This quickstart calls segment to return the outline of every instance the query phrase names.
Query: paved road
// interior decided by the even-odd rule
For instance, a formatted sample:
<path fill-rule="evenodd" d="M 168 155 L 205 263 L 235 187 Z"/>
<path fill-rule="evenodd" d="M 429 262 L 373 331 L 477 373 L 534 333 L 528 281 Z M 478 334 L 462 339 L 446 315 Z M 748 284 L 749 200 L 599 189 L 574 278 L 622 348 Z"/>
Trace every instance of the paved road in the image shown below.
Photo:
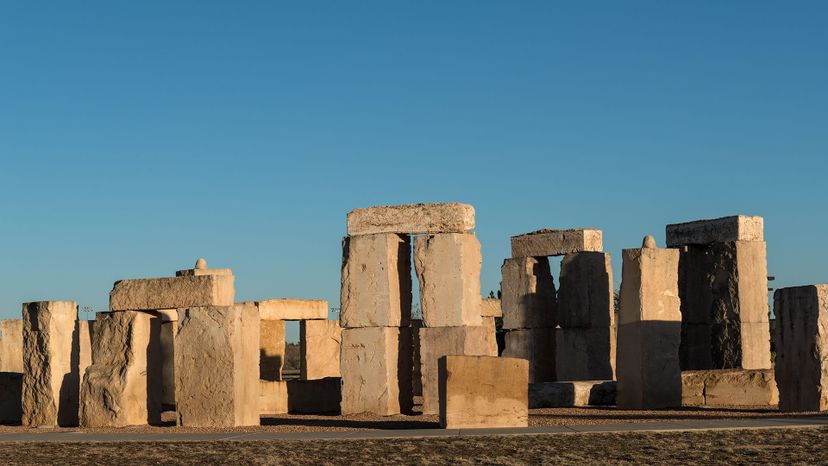
<path fill-rule="evenodd" d="M 828 426 L 828 417 L 793 417 L 789 418 L 697 420 L 690 420 L 678 422 L 659 422 L 553 426 L 504 429 L 450 429 L 367 430 L 359 431 L 319 432 L 262 432 L 164 433 L 115 432 L 97 433 L 74 431 L 52 432 L 41 430 L 34 430 L 30 432 L 0 433 L 0 442 L 112 442 L 135 441 L 143 442 L 222 441 L 310 440 L 339 439 L 429 438 L 434 437 L 538 434 L 555 433 L 560 434 L 587 433 L 628 432 L 640 431 L 659 432 L 705 430 L 795 428 Z"/>

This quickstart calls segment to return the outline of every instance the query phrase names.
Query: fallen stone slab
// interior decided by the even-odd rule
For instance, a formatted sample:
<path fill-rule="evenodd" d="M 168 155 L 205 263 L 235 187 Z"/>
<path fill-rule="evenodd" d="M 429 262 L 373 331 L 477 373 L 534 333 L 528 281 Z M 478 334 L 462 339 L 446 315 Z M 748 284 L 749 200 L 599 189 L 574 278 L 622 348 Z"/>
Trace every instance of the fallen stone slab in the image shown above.
<path fill-rule="evenodd" d="M 328 318 L 328 302 L 324 300 L 310 300 L 286 298 L 258 301 L 254 304 L 258 307 L 260 318 L 264 320 L 274 320 L 295 321 L 321 319 L 323 320 Z"/>
<path fill-rule="evenodd" d="M 0 372 L 23 373 L 23 321 L 20 319 L 8 319 L 6 320 L 0 320 Z"/>
<path fill-rule="evenodd" d="M 763 232 L 763 217 L 739 215 L 712 219 L 702 220 L 666 225 L 666 239 L 667 247 L 673 248 L 689 245 L 701 245 L 719 242 L 746 241 L 764 241 Z"/>
<path fill-rule="evenodd" d="M 316 380 L 293 380 L 287 381 L 288 405 L 288 412 L 298 414 L 308 414 L 339 413 L 341 402 L 341 379 L 338 377 L 328 377 Z"/>
<path fill-rule="evenodd" d="M 602 231 L 595 229 L 571 229 L 565 230 L 544 229 L 511 237 L 512 258 L 556 256 L 580 252 L 602 252 Z"/>
<path fill-rule="evenodd" d="M 529 409 L 546 408 L 578 407 L 597 406 L 610 406 L 615 404 L 616 388 L 616 381 L 560 381 L 562 382 L 529 383 Z"/>
<path fill-rule="evenodd" d="M 143 279 L 130 279 L 116 282 L 110 294 L 110 310 L 115 311 L 173 309 L 192 307 L 217 306 L 232 306 L 234 301 L 234 277 L 230 275 L 206 275 L 202 276 L 170 277 Z"/>
<path fill-rule="evenodd" d="M 338 320 L 307 320 L 300 322 L 300 379 L 305 380 L 317 380 L 331 377 L 340 378 L 340 366 L 341 328 Z"/>
<path fill-rule="evenodd" d="M 432 203 L 430 204 L 415 204 L 391 206 L 380 206 L 354 209 L 347 216 L 348 234 L 352 236 L 382 233 L 417 234 L 460 233 L 472 230 L 475 226 L 475 215 L 474 208 L 470 205 L 458 203 Z"/>
<path fill-rule="evenodd" d="M 780 400 L 775 380 L 773 369 L 756 370 L 734 369 L 724 369 L 721 370 L 685 371 L 681 373 L 682 383 L 682 406 L 691 406 L 722 407 L 733 406 L 776 406 Z"/>

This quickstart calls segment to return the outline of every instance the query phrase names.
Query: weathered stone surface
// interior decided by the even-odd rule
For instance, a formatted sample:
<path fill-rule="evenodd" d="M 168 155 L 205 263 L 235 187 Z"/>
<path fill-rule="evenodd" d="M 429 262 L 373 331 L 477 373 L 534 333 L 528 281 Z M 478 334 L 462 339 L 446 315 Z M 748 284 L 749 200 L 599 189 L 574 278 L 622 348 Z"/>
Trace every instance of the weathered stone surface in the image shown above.
<path fill-rule="evenodd" d="M 603 406 L 615 405 L 616 381 L 561 381 L 563 382 L 529 383 L 529 409 L 544 408 Z"/>
<path fill-rule="evenodd" d="M 198 427 L 225 427 L 258 425 L 260 392 L 259 375 L 259 317 L 256 307 L 251 305 L 236 305 L 224 307 L 204 307 L 179 309 L 178 329 L 175 339 L 176 406 L 178 417 L 178 425 Z"/>
<path fill-rule="evenodd" d="M 410 328 L 382 327 L 364 327 L 342 329 L 341 363 L 342 391 L 341 414 L 355 414 L 367 412 L 382 415 L 390 415 L 410 412 L 413 404 L 412 387 L 412 361 Z"/>
<path fill-rule="evenodd" d="M 609 327 L 614 325 L 614 299 L 613 282 L 610 255 L 602 252 L 578 252 L 564 255 L 561 265 L 560 285 L 557 296 L 557 324 L 563 327 Z"/>
<path fill-rule="evenodd" d="M 422 377 L 421 368 L 420 345 L 420 331 L 423 327 L 422 319 L 411 319 L 412 349 L 412 392 L 413 396 L 422 396 Z"/>
<path fill-rule="evenodd" d="M 707 375 L 710 371 L 706 370 L 700 371 L 684 371 L 681 373 L 682 391 L 682 406 L 704 406 L 705 402 L 705 382 Z"/>
<path fill-rule="evenodd" d="M 34 427 L 41 426 L 74 426 L 78 424 L 79 375 L 77 359 L 79 351 L 77 337 L 77 303 L 70 301 L 43 301 L 23 304 L 23 357 L 22 422 L 24 426 Z"/>
<path fill-rule="evenodd" d="M 516 329 L 554 327 L 556 323 L 556 293 L 547 257 L 535 258 L 506 259 L 501 267 L 502 277 L 502 295 L 503 329 Z"/>
<path fill-rule="evenodd" d="M 428 327 L 469 326 L 481 326 L 480 274 L 482 262 L 480 244 L 474 233 L 445 233 L 433 235 L 416 237 L 414 241 L 414 260 L 420 288 L 420 300 L 424 325 Z"/>
<path fill-rule="evenodd" d="M 503 315 L 501 307 L 501 300 L 497 298 L 483 298 L 481 304 L 481 317 L 502 317 Z"/>
<path fill-rule="evenodd" d="M 279 381 L 259 380 L 259 411 L 260 415 L 265 415 L 284 414 L 288 413 L 288 382 L 284 381 Z"/>
<path fill-rule="evenodd" d="M 439 408 L 437 362 L 439 358 L 448 355 L 497 356 L 497 352 L 492 350 L 493 343 L 496 349 L 495 335 L 486 326 L 461 326 L 459 327 L 437 327 L 420 329 L 420 355 L 422 380 L 422 394 L 423 398 L 422 409 L 423 414 L 438 414 Z"/>
<path fill-rule="evenodd" d="M 23 321 L 20 319 L 9 319 L 7 320 L 0 320 L 0 372 L 6 372 L 23 373 Z"/>
<path fill-rule="evenodd" d="M 259 301 L 255 303 L 258 308 L 261 320 L 283 320 L 287 321 L 296 320 L 313 320 L 317 319 L 324 320 L 328 318 L 328 302 L 323 300 L 309 300 L 299 299 L 284 298 Z"/>
<path fill-rule="evenodd" d="M 161 397 L 162 411 L 169 410 L 174 410 L 175 402 L 175 381 L 174 358 L 174 349 L 175 335 L 177 328 L 177 316 L 175 321 L 164 320 L 164 316 L 158 316 L 161 320 L 160 330 L 159 345 L 161 364 Z"/>
<path fill-rule="evenodd" d="M 141 310 L 174 309 L 201 306 L 231 306 L 234 301 L 234 277 L 230 275 L 208 275 L 204 276 L 171 277 L 144 279 L 132 279 L 116 282 L 110 294 L 110 310 Z"/>
<path fill-rule="evenodd" d="M 412 298 L 410 237 L 393 234 L 377 234 L 343 239 L 343 250 L 340 321 L 343 328 L 373 327 L 407 327 L 410 323 Z"/>
<path fill-rule="evenodd" d="M 259 379 L 267 381 L 277 381 L 282 380 L 282 370 L 285 358 L 285 320 L 280 320 L 260 319 L 259 356 Z"/>
<path fill-rule="evenodd" d="M 626 249 L 622 251 L 623 260 L 621 294 L 621 308 L 619 314 L 619 324 L 625 324 L 646 321 L 660 321 L 681 322 L 681 313 L 678 286 L 679 251 L 674 249 L 645 248 L 647 249 Z"/>
<path fill-rule="evenodd" d="M 80 423 L 82 427 L 121 427 L 133 425 L 161 424 L 162 383 L 162 362 L 160 348 L 161 319 L 150 314 L 136 311 L 98 313 L 94 331 L 93 364 L 86 369 L 81 387 Z"/>
<path fill-rule="evenodd" d="M 439 409 L 441 427 L 451 429 L 509 427 L 528 427 L 528 361 L 521 359 L 491 357 L 493 356 L 463 356 L 449 355 L 438 359 Z"/>
<path fill-rule="evenodd" d="M 683 223 L 667 225 L 666 229 L 667 247 L 677 247 L 689 245 L 701 245 L 719 242 L 746 241 L 763 241 L 763 218 L 759 216 L 747 216 L 739 215 L 707 220 L 701 220 Z"/>
<path fill-rule="evenodd" d="M 615 372 L 616 335 L 613 327 L 594 327 L 590 328 L 555 328 L 555 349 L 554 349 L 556 380 L 576 381 L 587 380 L 610 380 L 614 378 Z"/>
<path fill-rule="evenodd" d="M 329 377 L 316 380 L 291 380 L 287 382 L 288 398 L 288 409 L 290 413 L 305 414 L 339 413 L 341 401 L 341 380 L 337 377 Z"/>
<path fill-rule="evenodd" d="M 729 369 L 723 370 L 689 371 L 682 372 L 682 405 L 689 406 L 725 407 L 734 406 L 773 406 L 778 404 L 778 391 L 772 369 L 757 370 Z"/>
<path fill-rule="evenodd" d="M 505 336 L 505 346 L 502 357 L 526 359 L 528 361 L 529 383 L 551 382 L 556 380 L 555 335 L 556 328 L 537 328 L 535 329 L 518 329 L 508 331 Z"/>
<path fill-rule="evenodd" d="M 595 229 L 575 229 L 565 230 L 544 229 L 511 237 L 512 258 L 555 256 L 588 251 L 597 252 L 602 252 L 602 231 Z"/>
<path fill-rule="evenodd" d="M 815 285 L 777 289 L 774 294 L 774 312 L 776 319 L 776 345 L 775 376 L 779 392 L 779 407 L 781 411 L 819 411 L 828 410 L 828 284 Z"/>
<path fill-rule="evenodd" d="M 0 423 L 6 423 L 13 424 L 20 423 L 22 418 L 22 407 L 21 402 L 22 396 L 23 376 L 22 372 L 0 372 L 0 403 Z"/>
<path fill-rule="evenodd" d="M 496 324 L 495 317 L 482 317 L 483 325 L 491 336 L 488 340 L 488 348 L 487 355 L 499 355 L 497 336 L 497 329 Z"/>
<path fill-rule="evenodd" d="M 460 233 L 472 230 L 475 226 L 475 214 L 473 206 L 459 203 L 433 203 L 429 204 L 415 204 L 392 206 L 380 206 L 356 209 L 347 214 L 348 234 L 352 236 L 385 233 L 415 234 Z"/>
<path fill-rule="evenodd" d="M 205 268 L 203 269 L 195 268 L 193 269 L 185 269 L 176 271 L 176 277 L 193 276 L 216 275 L 233 275 L 232 269 L 226 268 L 216 268 L 218 269 Z"/>
<path fill-rule="evenodd" d="M 339 320 L 309 320 L 300 322 L 300 379 L 305 380 L 316 380 L 331 377 L 340 378 L 340 363 L 341 329 Z"/>
<path fill-rule="evenodd" d="M 92 345 L 95 320 L 77 320 L 77 327 L 78 353 L 78 365 L 79 383 L 82 382 L 87 367 L 91 366 L 93 361 L 92 359 L 93 347 Z"/>

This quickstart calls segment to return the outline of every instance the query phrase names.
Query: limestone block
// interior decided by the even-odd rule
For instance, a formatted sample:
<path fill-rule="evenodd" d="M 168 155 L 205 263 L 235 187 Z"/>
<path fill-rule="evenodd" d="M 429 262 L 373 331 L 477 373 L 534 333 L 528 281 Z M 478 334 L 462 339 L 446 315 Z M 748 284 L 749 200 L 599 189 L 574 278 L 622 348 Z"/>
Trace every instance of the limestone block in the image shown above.
<path fill-rule="evenodd" d="M 416 237 L 414 241 L 414 260 L 420 288 L 420 300 L 424 325 L 428 327 L 469 326 L 481 326 L 480 274 L 482 262 L 480 244 L 474 233 L 445 233 L 433 235 Z"/>
<path fill-rule="evenodd" d="M 234 301 L 234 277 L 230 275 L 208 275 L 204 276 L 171 277 L 144 279 L 132 279 L 116 282 L 110 294 L 110 310 L 142 310 L 173 309 L 202 306 L 231 306 Z"/>
<path fill-rule="evenodd" d="M 279 381 L 259 380 L 259 411 L 260 415 L 267 415 L 284 414 L 288 413 L 288 382 L 284 381 Z"/>
<path fill-rule="evenodd" d="M 682 406 L 705 406 L 705 383 L 708 370 L 701 370 L 699 371 L 685 371 L 681 372 L 682 391 Z"/>
<path fill-rule="evenodd" d="M 744 369 L 771 369 L 770 352 L 770 331 L 768 322 L 758 323 L 745 323 L 743 322 L 740 327 L 741 361 L 741 367 Z"/>
<path fill-rule="evenodd" d="M 562 327 L 611 327 L 614 323 L 614 291 L 610 255 L 602 252 L 578 252 L 564 255 L 561 265 L 560 284 L 557 296 L 557 323 Z"/>
<path fill-rule="evenodd" d="M 416 234 L 459 233 L 470 231 L 475 227 L 475 214 L 473 206 L 459 203 L 433 203 L 429 204 L 415 204 L 392 206 L 380 206 L 355 209 L 347 215 L 348 234 L 352 236 L 385 233 Z"/>
<path fill-rule="evenodd" d="M 177 328 L 177 316 L 175 321 L 164 320 L 162 315 L 161 319 L 159 343 L 159 347 L 161 363 L 161 395 L 162 411 L 169 410 L 174 410 L 175 404 L 175 382 L 174 359 L 174 351 L 175 335 Z"/>
<path fill-rule="evenodd" d="M 502 277 L 502 295 L 503 329 L 510 329 L 554 327 L 556 322 L 556 293 L 547 258 L 528 258 L 506 259 L 501 267 Z"/>
<path fill-rule="evenodd" d="M 331 377 L 340 378 L 340 362 L 341 328 L 338 320 L 309 320 L 300 322 L 300 379 L 305 380 L 316 380 Z"/>
<path fill-rule="evenodd" d="M 285 334 L 286 328 L 284 320 L 273 320 L 260 318 L 259 355 L 259 379 L 267 381 L 277 381 L 282 380 L 282 370 L 285 358 Z"/>
<path fill-rule="evenodd" d="M 551 382 L 556 380 L 555 333 L 555 328 L 537 328 L 535 329 L 523 329 L 509 330 L 505 335 L 505 346 L 502 357 L 526 359 L 528 361 L 529 383 Z"/>
<path fill-rule="evenodd" d="M 681 324 L 677 321 L 642 321 L 620 325 L 618 332 L 618 347 L 616 370 L 618 383 L 617 387 L 616 406 L 622 409 L 654 409 L 682 406 L 682 385 L 678 354 L 681 332 Z"/>
<path fill-rule="evenodd" d="M 79 375 L 77 359 L 79 350 L 76 336 L 77 304 L 71 301 L 43 301 L 23 304 L 23 357 L 22 424 L 29 427 L 46 426 L 74 426 L 78 424 Z"/>
<path fill-rule="evenodd" d="M 227 268 L 215 268 L 199 269 L 196 268 L 192 269 L 185 269 L 176 271 L 176 277 L 191 276 L 218 275 L 233 275 L 232 269 Z"/>
<path fill-rule="evenodd" d="M 501 307 L 501 300 L 497 298 L 483 298 L 481 305 L 481 317 L 502 317 L 503 315 Z"/>
<path fill-rule="evenodd" d="M 288 409 L 290 413 L 305 414 L 339 413 L 341 401 L 341 379 L 338 377 L 330 377 L 326 378 L 313 380 L 291 380 L 287 382 L 288 398 Z"/>
<path fill-rule="evenodd" d="M 299 299 L 283 298 L 259 301 L 255 302 L 259 310 L 260 318 L 264 320 L 306 320 L 321 319 L 323 320 L 328 318 L 328 302 L 323 300 L 309 300 Z"/>
<path fill-rule="evenodd" d="M 439 408 L 437 362 L 439 358 L 448 355 L 497 356 L 497 352 L 492 350 L 493 343 L 496 349 L 495 335 L 486 326 L 462 326 L 460 327 L 429 327 L 420 329 L 420 352 L 423 400 L 422 409 L 423 414 L 438 414 Z"/>
<path fill-rule="evenodd" d="M 22 416 L 22 407 L 21 403 L 22 393 L 23 376 L 22 372 L 0 372 L 0 403 L 0 423 L 11 424 L 16 424 L 21 422 Z"/>
<path fill-rule="evenodd" d="M 621 293 L 621 304 L 619 314 L 620 325 L 645 321 L 681 322 L 681 315 L 678 285 L 679 251 L 671 249 L 647 248 L 645 249 L 625 249 L 622 253 L 623 259 Z"/>
<path fill-rule="evenodd" d="M 682 404 L 688 406 L 724 407 L 741 406 L 773 406 L 778 404 L 778 393 L 772 369 L 756 370 L 728 369 L 724 370 L 690 371 L 682 372 Z"/>
<path fill-rule="evenodd" d="M 343 249 L 340 320 L 342 328 L 372 327 L 407 327 L 410 323 L 412 296 L 411 269 L 411 249 L 409 237 L 393 234 L 377 234 L 344 238 Z"/>
<path fill-rule="evenodd" d="M 91 320 L 78 320 L 77 323 L 78 355 L 78 368 L 79 380 L 81 383 L 87 367 L 93 364 L 92 358 L 93 348 L 92 344 L 95 321 Z"/>
<path fill-rule="evenodd" d="M 0 372 L 6 372 L 23 373 L 23 321 L 20 319 L 9 319 L 7 320 L 0 320 Z"/>
<path fill-rule="evenodd" d="M 616 337 L 614 327 L 594 327 L 592 328 L 561 328 L 555 329 L 555 367 L 557 380 L 575 381 L 586 380 L 614 380 L 615 372 Z"/>
<path fill-rule="evenodd" d="M 709 220 L 701 220 L 683 223 L 667 225 L 666 229 L 667 247 L 677 247 L 689 245 L 698 245 L 719 242 L 746 241 L 763 241 L 763 218 L 759 216 L 750 216 L 738 215 Z"/>
<path fill-rule="evenodd" d="M 575 229 L 565 230 L 544 229 L 511 237 L 512 258 L 558 256 L 571 253 L 586 252 L 602 252 L 602 231 L 595 229 Z"/>
<path fill-rule="evenodd" d="M 487 331 L 491 336 L 488 340 L 488 349 L 486 354 L 499 355 L 498 343 L 497 338 L 497 333 L 496 322 L 494 317 L 482 317 L 482 322 Z"/>
<path fill-rule="evenodd" d="M 616 382 L 612 381 L 564 381 L 562 382 L 553 382 L 529 384 L 529 409 L 544 408 L 603 406 L 615 405 Z"/>
<path fill-rule="evenodd" d="M 134 311 L 116 312 L 98 313 L 94 331 L 93 364 L 86 369 L 81 387 L 80 423 L 82 427 L 121 427 L 134 425 L 161 424 L 162 384 L 160 342 L 161 319 L 148 313 Z"/>
<path fill-rule="evenodd" d="M 178 329 L 175 338 L 175 372 L 176 406 L 179 425 L 197 427 L 226 427 L 258 425 L 260 392 L 259 376 L 259 316 L 256 307 L 251 305 L 222 306 L 179 309 Z"/>
<path fill-rule="evenodd" d="M 528 361 L 521 359 L 491 357 L 493 356 L 465 356 L 449 355 L 438 359 L 439 407 L 441 428 L 452 429 L 520 427 L 528 427 Z"/>
<path fill-rule="evenodd" d="M 815 285 L 777 289 L 774 294 L 774 306 L 776 338 L 775 376 L 779 392 L 779 407 L 781 411 L 793 412 L 798 411 L 821 411 L 828 410 L 828 352 L 828 284 Z"/>
<path fill-rule="evenodd" d="M 420 345 L 420 331 L 423 327 L 422 319 L 412 319 L 411 322 L 412 346 L 412 392 L 413 396 L 422 396 L 422 377 L 421 368 Z"/>
<path fill-rule="evenodd" d="M 342 389 L 341 414 L 373 413 L 380 415 L 390 415 L 410 412 L 413 404 L 412 390 L 411 343 L 410 328 L 382 327 L 364 327 L 342 329 L 341 363 Z"/>

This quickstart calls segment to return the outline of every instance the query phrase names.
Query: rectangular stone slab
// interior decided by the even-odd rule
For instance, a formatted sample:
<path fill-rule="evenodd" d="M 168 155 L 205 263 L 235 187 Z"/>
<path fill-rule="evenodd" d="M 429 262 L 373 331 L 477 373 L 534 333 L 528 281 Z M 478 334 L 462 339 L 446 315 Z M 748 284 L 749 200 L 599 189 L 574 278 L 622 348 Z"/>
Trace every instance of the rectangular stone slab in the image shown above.
<path fill-rule="evenodd" d="M 714 219 L 693 221 L 684 223 L 666 225 L 666 239 L 667 247 L 678 247 L 688 245 L 699 245 L 717 242 L 748 241 L 764 241 L 763 232 L 763 217 L 757 216 L 750 216 L 739 215 Z"/>
<path fill-rule="evenodd" d="M 471 205 L 456 203 L 433 203 L 431 204 L 415 204 L 392 206 L 380 206 L 354 209 L 347 216 L 348 234 L 352 236 L 382 233 L 415 234 L 460 233 L 472 230 L 475 226 L 475 214 L 474 209 Z"/>
<path fill-rule="evenodd" d="M 449 355 L 438 359 L 438 383 L 440 424 L 442 428 L 453 429 L 528 427 L 528 362 L 522 359 L 491 357 L 493 356 L 463 356 Z"/>
<path fill-rule="evenodd" d="M 680 306 L 678 283 L 679 251 L 674 249 L 652 248 L 626 249 L 622 251 L 623 262 L 622 266 L 621 307 L 619 314 L 619 325 L 644 321 L 670 321 L 681 322 L 682 318 Z"/>
<path fill-rule="evenodd" d="M 557 324 L 563 327 L 608 327 L 614 325 L 614 299 L 613 280 L 610 255 L 602 252 L 580 252 L 566 254 L 561 263 L 560 284 L 557 295 L 556 316 Z"/>
<path fill-rule="evenodd" d="M 23 321 L 20 319 L 8 319 L 6 320 L 0 320 L 0 372 L 8 372 L 23 373 Z"/>
<path fill-rule="evenodd" d="M 255 302 L 259 312 L 260 318 L 266 320 L 283 320 L 288 321 L 322 319 L 323 320 L 328 318 L 328 302 L 324 300 L 310 300 L 286 298 L 280 299 L 272 299 Z"/>
<path fill-rule="evenodd" d="M 259 380 L 259 409 L 260 415 L 267 415 L 284 414 L 288 413 L 288 390 L 286 381 L 279 381 Z"/>
<path fill-rule="evenodd" d="M 512 258 L 527 257 L 559 256 L 565 254 L 589 251 L 596 252 L 602 252 L 602 231 L 595 229 L 573 229 L 565 230 L 544 229 L 511 237 Z"/>
<path fill-rule="evenodd" d="M 284 320 L 280 320 L 260 319 L 260 335 L 259 342 L 260 346 L 259 357 L 259 367 L 260 371 L 259 378 L 266 381 L 277 381 L 282 380 L 282 370 L 285 359 L 285 336 L 286 326 Z"/>
<path fill-rule="evenodd" d="M 552 327 L 556 326 L 556 290 L 550 270 L 548 258 L 536 258 L 528 257 L 526 258 L 508 259 L 504 260 L 501 270 L 502 278 L 502 298 L 501 303 L 503 315 L 503 329 L 518 329 Z"/>
<path fill-rule="evenodd" d="M 288 398 L 288 409 L 289 413 L 306 414 L 339 413 L 341 400 L 341 380 L 337 377 L 330 377 L 326 378 L 313 380 L 291 380 L 287 382 Z"/>
<path fill-rule="evenodd" d="M 614 327 L 593 327 L 589 328 L 555 328 L 555 347 L 554 351 L 556 376 L 558 380 L 574 381 L 583 380 L 609 380 L 614 378 L 615 372 L 616 337 Z"/>
<path fill-rule="evenodd" d="M 616 386 L 616 381 L 560 381 L 562 382 L 529 383 L 529 409 L 546 408 L 601 406 L 610 406 L 615 404 Z"/>
<path fill-rule="evenodd" d="M 114 311 L 125 310 L 145 310 L 152 311 L 160 309 L 174 309 L 190 307 L 211 306 L 231 306 L 234 302 L 234 277 L 230 275 L 207 275 L 203 276 L 171 277 L 144 279 L 130 279 L 116 282 L 110 294 L 110 310 Z"/>
<path fill-rule="evenodd" d="M 555 355 L 556 347 L 555 339 L 556 333 L 556 328 L 536 328 L 534 329 L 516 329 L 507 331 L 505 335 L 505 346 L 502 356 L 507 357 L 524 359 L 528 360 L 529 383 L 551 382 L 556 380 L 556 359 Z"/>
<path fill-rule="evenodd" d="M 620 325 L 618 331 L 618 346 L 616 369 L 618 384 L 616 400 L 616 406 L 621 409 L 654 409 L 680 407 L 682 403 L 682 384 L 678 353 L 681 334 L 681 324 L 677 321 L 642 321 Z"/>
<path fill-rule="evenodd" d="M 341 328 L 338 320 L 308 320 L 300 322 L 300 379 L 305 380 L 316 380 L 331 377 L 340 377 L 340 362 Z"/>
<path fill-rule="evenodd" d="M 187 276 L 217 275 L 233 275 L 232 270 L 228 268 L 210 268 L 206 269 L 185 269 L 176 271 L 176 277 Z"/>
<path fill-rule="evenodd" d="M 503 317 L 501 306 L 501 299 L 495 298 L 486 298 L 482 299 L 481 314 L 482 317 Z"/>
<path fill-rule="evenodd" d="M 724 407 L 741 406 L 774 406 L 778 404 L 778 393 L 773 370 L 769 369 L 757 370 L 731 369 L 719 370 L 687 371 L 682 372 L 682 406 L 691 406 Z"/>

